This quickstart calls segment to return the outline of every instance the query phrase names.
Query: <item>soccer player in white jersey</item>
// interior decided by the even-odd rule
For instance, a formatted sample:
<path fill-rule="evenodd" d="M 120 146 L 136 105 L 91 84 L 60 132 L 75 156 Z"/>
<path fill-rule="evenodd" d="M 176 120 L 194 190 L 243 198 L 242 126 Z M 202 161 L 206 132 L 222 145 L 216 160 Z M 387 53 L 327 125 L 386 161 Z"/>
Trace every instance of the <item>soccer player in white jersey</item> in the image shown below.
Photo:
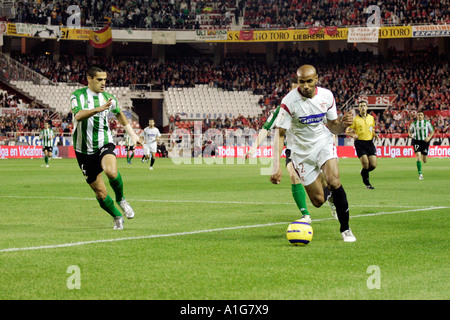
<path fill-rule="evenodd" d="M 417 112 L 417 120 L 411 123 L 409 130 L 409 137 L 413 139 L 412 142 L 414 146 L 414 151 L 416 155 L 416 161 L 417 169 L 419 176 L 419 181 L 424 179 L 422 172 L 422 166 L 421 162 L 426 163 L 427 159 L 430 141 L 434 134 L 434 129 L 430 121 L 424 119 L 424 112 Z"/>
<path fill-rule="evenodd" d="M 53 147 L 53 138 L 55 138 L 55 136 L 54 131 L 50 128 L 49 123 L 45 122 L 44 125 L 44 129 L 40 131 L 39 137 L 41 140 L 44 154 L 45 166 L 49 168 L 49 162 L 52 157 Z"/>
<path fill-rule="evenodd" d="M 134 144 L 140 144 L 139 137 L 135 134 L 123 113 L 120 109 L 116 98 L 105 91 L 107 76 L 106 69 L 99 65 L 91 65 L 87 72 L 88 86 L 74 91 L 70 98 L 74 124 L 73 141 L 76 157 L 81 170 L 85 176 L 87 182 L 94 191 L 101 208 L 110 214 L 114 219 L 114 230 L 123 230 L 123 217 L 120 211 L 115 207 L 114 202 L 107 192 L 101 173 L 104 171 L 115 194 L 115 199 L 123 211 L 126 217 L 130 219 L 134 217 L 134 212 L 124 196 L 122 178 L 117 169 L 116 157 L 114 152 L 115 148 L 111 131 L 108 124 L 108 113 L 112 112 L 130 136 Z"/>
<path fill-rule="evenodd" d="M 145 128 L 141 134 L 141 139 L 145 140 L 144 149 L 144 160 L 148 160 L 151 158 L 149 170 L 153 170 L 153 166 L 155 161 L 155 155 L 157 151 L 157 142 L 159 142 L 159 138 L 161 135 L 159 129 L 155 127 L 155 123 L 154 119 L 149 119 L 149 126 Z"/>
<path fill-rule="evenodd" d="M 280 113 L 278 116 L 276 125 L 279 130 L 279 136 L 283 137 L 286 133 L 287 148 L 291 150 L 291 157 L 293 166 L 313 205 L 319 207 L 331 196 L 334 202 L 338 219 L 340 223 L 340 232 L 345 242 L 353 242 L 357 240 L 349 227 L 349 208 L 346 194 L 340 180 L 337 153 L 336 147 L 334 143 L 333 134 L 339 134 L 345 132 L 346 128 L 353 124 L 353 116 L 349 113 L 345 113 L 342 118 L 338 118 L 335 100 L 331 91 L 317 86 L 318 78 L 316 70 L 312 65 L 303 65 L 297 70 L 298 82 L 298 88 L 290 91 L 282 100 Z M 328 187 L 323 188 L 320 175 L 322 169 Z M 275 156 L 280 157 L 282 145 L 279 150 Z"/>

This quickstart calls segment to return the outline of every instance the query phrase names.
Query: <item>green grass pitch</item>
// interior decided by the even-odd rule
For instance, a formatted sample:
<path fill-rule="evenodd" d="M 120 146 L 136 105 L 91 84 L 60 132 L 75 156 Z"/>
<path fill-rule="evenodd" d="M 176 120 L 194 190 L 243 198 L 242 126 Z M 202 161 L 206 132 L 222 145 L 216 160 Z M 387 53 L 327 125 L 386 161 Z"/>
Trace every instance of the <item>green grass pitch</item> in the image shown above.
<path fill-rule="evenodd" d="M 286 169 L 280 186 L 270 184 L 269 177 L 259 174 L 263 164 L 175 164 L 169 159 L 157 159 L 153 172 L 136 158 L 131 166 L 123 159 L 118 159 L 118 168 L 124 179 L 125 195 L 136 212 L 135 219 L 125 221 L 124 230 L 113 230 L 112 218 L 100 208 L 74 159 L 52 160 L 50 168 L 43 167 L 43 159 L 0 160 L 0 205 L 1 209 L 0 238 L 0 299 L 71 299 L 222 300 L 390 299 L 449 299 L 449 221 L 450 159 L 430 159 L 423 167 L 425 180 L 419 181 L 414 159 L 379 158 L 377 169 L 370 174 L 375 190 L 366 190 L 359 174 L 361 167 L 358 159 L 340 159 L 341 180 L 346 190 L 350 206 L 350 224 L 357 239 L 356 243 L 344 243 L 341 239 L 338 222 L 332 219 L 327 204 L 317 209 L 308 202 L 313 221 L 314 239 L 305 247 L 293 247 L 286 239 L 285 230 L 290 222 L 300 218 L 291 195 L 291 189 Z"/>

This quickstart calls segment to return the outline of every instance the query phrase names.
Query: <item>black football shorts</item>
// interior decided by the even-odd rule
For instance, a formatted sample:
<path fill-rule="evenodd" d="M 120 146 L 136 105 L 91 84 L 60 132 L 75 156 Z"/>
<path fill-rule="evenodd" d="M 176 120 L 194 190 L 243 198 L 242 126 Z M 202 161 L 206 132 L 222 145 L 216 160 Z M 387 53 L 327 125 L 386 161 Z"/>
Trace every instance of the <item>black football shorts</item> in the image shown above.
<path fill-rule="evenodd" d="M 95 153 L 91 155 L 75 152 L 78 163 L 81 170 L 86 179 L 86 182 L 89 184 L 93 183 L 97 178 L 98 174 L 100 174 L 103 170 L 101 163 L 103 157 L 108 154 L 112 154 L 115 156 L 114 149 L 115 151 L 115 146 L 112 142 L 102 147 Z"/>

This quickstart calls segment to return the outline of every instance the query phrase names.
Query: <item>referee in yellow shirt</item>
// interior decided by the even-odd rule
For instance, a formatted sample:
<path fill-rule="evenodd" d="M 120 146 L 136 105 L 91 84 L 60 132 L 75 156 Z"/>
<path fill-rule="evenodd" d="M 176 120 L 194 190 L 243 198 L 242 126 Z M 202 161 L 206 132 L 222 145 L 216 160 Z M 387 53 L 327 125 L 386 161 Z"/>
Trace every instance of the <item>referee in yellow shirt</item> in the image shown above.
<path fill-rule="evenodd" d="M 369 182 L 369 172 L 374 170 L 377 165 L 376 148 L 373 142 L 374 138 L 378 140 L 379 138 L 375 131 L 375 120 L 373 116 L 367 113 L 368 107 L 367 102 L 363 101 L 358 103 L 359 115 L 355 117 L 352 125 L 347 130 L 347 134 L 351 137 L 355 139 L 354 143 L 357 155 L 361 162 L 363 168 L 360 173 L 367 189 L 375 189 Z"/>

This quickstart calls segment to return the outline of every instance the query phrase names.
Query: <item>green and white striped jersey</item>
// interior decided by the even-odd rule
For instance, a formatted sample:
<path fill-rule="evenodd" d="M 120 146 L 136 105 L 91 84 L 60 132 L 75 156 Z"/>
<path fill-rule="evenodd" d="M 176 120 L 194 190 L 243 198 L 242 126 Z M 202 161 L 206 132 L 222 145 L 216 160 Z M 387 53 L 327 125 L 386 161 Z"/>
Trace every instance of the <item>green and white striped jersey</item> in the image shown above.
<path fill-rule="evenodd" d="M 130 136 L 127 131 L 126 133 L 125 131 L 124 135 L 125 145 L 128 146 L 134 146 L 134 145 Z"/>
<path fill-rule="evenodd" d="M 53 147 L 53 139 L 55 136 L 54 131 L 50 128 L 48 129 L 44 129 L 40 131 L 39 138 L 41 139 L 43 148 L 44 147 Z"/>
<path fill-rule="evenodd" d="M 428 135 L 432 132 L 434 131 L 434 129 L 430 121 L 426 120 L 421 120 L 423 121 L 414 121 L 410 126 L 409 131 L 413 134 L 413 138 L 417 140 L 425 140 Z"/>
<path fill-rule="evenodd" d="M 85 154 L 93 154 L 102 147 L 109 143 L 113 143 L 113 137 L 108 124 L 108 112 L 110 111 L 117 115 L 121 112 L 116 98 L 112 95 L 105 92 L 97 94 L 86 87 L 85 88 L 79 89 L 73 92 L 70 99 L 71 109 L 74 116 L 73 121 L 74 128 L 73 133 L 73 143 L 75 151 Z M 105 104 L 112 97 L 112 103 L 109 110 L 106 110 L 82 121 L 77 121 L 75 118 L 76 113 L 82 110 L 90 110 Z"/>

